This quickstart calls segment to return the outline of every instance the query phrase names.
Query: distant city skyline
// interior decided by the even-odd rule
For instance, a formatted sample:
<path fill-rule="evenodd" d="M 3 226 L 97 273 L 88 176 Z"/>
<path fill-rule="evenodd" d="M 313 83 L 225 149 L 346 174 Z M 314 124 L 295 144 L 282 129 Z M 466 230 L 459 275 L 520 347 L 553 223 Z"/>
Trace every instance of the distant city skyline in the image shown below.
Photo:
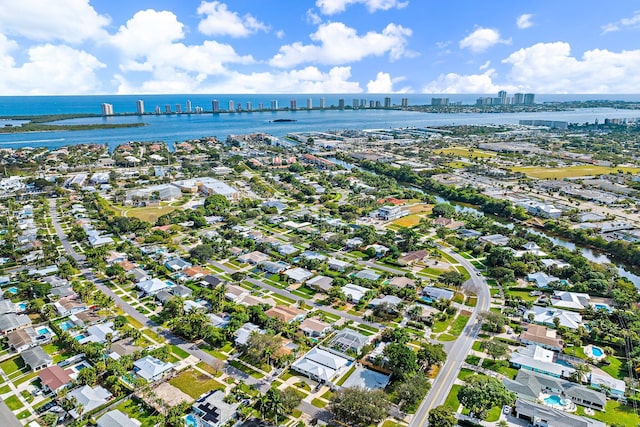
<path fill-rule="evenodd" d="M 637 93 L 640 86 L 640 9 L 635 1 L 621 0 L 612 7 L 589 7 L 579 0 L 522 2 L 485 2 L 479 9 L 476 0 L 437 2 L 417 0 L 303 0 L 285 3 L 280 0 L 185 1 L 153 0 L 24 0 L 20 2 L 0 2 L 0 94 L 5 95 L 32 95 L 202 93 L 233 94 L 266 93 L 420 94 L 499 93 L 571 93 L 616 94 Z"/>

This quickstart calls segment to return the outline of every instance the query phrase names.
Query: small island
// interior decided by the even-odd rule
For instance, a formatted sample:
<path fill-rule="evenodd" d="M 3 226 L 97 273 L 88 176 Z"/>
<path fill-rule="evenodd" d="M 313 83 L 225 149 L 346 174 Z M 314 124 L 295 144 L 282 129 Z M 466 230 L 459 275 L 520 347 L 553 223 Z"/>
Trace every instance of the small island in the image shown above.
<path fill-rule="evenodd" d="M 0 128 L 0 134 L 13 133 L 43 132 L 60 131 L 70 131 L 93 130 L 123 128 L 129 128 L 145 126 L 145 123 L 130 123 L 88 124 L 53 124 L 53 122 L 78 118 L 97 117 L 102 117 L 96 114 L 58 114 L 54 115 L 15 116 L 0 117 L 1 119 L 14 120 L 20 120 L 29 121 L 19 126 L 7 125 Z"/>
<path fill-rule="evenodd" d="M 273 123 L 284 123 L 293 122 L 297 122 L 297 120 L 295 119 L 276 119 L 268 122 Z"/>

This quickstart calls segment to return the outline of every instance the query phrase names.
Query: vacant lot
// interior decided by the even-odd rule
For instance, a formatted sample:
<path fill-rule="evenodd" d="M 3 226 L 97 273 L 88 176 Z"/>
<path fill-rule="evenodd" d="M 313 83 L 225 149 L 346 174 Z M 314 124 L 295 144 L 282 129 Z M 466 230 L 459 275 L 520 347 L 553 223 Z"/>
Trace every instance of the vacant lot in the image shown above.
<path fill-rule="evenodd" d="M 514 172 L 521 172 L 529 177 L 541 179 L 559 179 L 584 176 L 588 176 L 615 173 L 619 171 L 637 173 L 640 169 L 636 168 L 620 167 L 613 168 L 601 166 L 587 165 L 582 165 L 578 166 L 571 166 L 554 168 L 542 167 L 515 167 L 511 169 Z"/>
<path fill-rule="evenodd" d="M 496 156 L 496 154 L 492 152 L 485 151 L 472 149 L 465 147 L 453 147 L 449 148 L 443 149 L 436 151 L 437 154 L 451 155 L 464 157 L 471 158 L 491 158 Z"/>
<path fill-rule="evenodd" d="M 178 208 L 174 206 L 160 206 L 158 207 L 151 207 L 133 208 L 122 211 L 122 215 L 128 217 L 134 217 L 154 224 L 160 216 L 164 215 L 173 211 Z"/>
<path fill-rule="evenodd" d="M 416 214 L 412 214 L 398 219 L 391 223 L 400 227 L 413 227 L 419 224 L 420 220 L 423 216 L 423 215 Z"/>

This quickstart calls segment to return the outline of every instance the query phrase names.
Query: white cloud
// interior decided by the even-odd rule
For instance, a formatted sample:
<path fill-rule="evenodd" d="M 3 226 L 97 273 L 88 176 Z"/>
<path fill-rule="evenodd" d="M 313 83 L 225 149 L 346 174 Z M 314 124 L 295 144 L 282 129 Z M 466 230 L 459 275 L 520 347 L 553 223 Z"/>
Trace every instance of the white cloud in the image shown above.
<path fill-rule="evenodd" d="M 479 67 L 479 70 L 482 71 L 488 69 L 491 64 L 491 61 L 489 60 L 487 60 L 484 64 Z"/>
<path fill-rule="evenodd" d="M 525 29 L 530 27 L 534 25 L 533 24 L 530 19 L 534 16 L 531 14 L 522 14 L 517 18 L 516 23 L 517 27 L 520 29 Z"/>
<path fill-rule="evenodd" d="M 402 9 L 408 5 L 408 1 L 394 0 L 316 0 L 316 5 L 324 15 L 331 15 L 346 11 L 347 6 L 359 3 L 365 5 L 369 12 L 372 13 L 378 10 L 388 10 L 394 8 Z"/>
<path fill-rule="evenodd" d="M 623 29 L 630 28 L 635 29 L 640 28 L 640 11 L 636 11 L 632 17 L 628 18 L 624 18 L 616 22 L 606 24 L 602 27 L 603 33 L 607 33 L 612 32 L 619 31 Z"/>
<path fill-rule="evenodd" d="M 146 10 L 137 12 L 125 25 L 120 27 L 117 33 L 110 40 L 111 44 L 118 48 L 122 55 L 120 69 L 125 72 L 130 71 L 149 71 L 164 76 L 169 75 L 173 76 L 185 72 L 192 73 L 192 78 L 198 80 L 201 74 L 208 75 L 213 74 L 226 73 L 225 64 L 232 63 L 248 64 L 255 62 L 251 56 L 241 56 L 237 54 L 231 45 L 221 43 L 211 40 L 204 41 L 201 45 L 186 45 L 177 41 L 184 38 L 183 25 L 172 12 L 164 11 Z M 164 31 L 156 31 L 160 27 Z"/>
<path fill-rule="evenodd" d="M 40 95 L 81 94 L 94 93 L 100 89 L 100 85 L 95 73 L 98 69 L 106 67 L 96 57 L 83 51 L 74 49 L 68 46 L 47 44 L 33 47 L 27 51 L 28 61 L 18 66 L 9 52 L 17 49 L 17 44 L 0 33 L 0 73 L 2 77 L 0 81 L 0 91 L 5 95 Z"/>
<path fill-rule="evenodd" d="M 285 33 L 284 30 L 278 30 L 275 34 L 278 39 L 281 39 L 285 37 Z"/>
<path fill-rule="evenodd" d="M 394 84 L 405 80 L 405 77 L 401 76 L 392 79 L 389 73 L 382 72 L 378 72 L 375 80 L 370 80 L 367 84 L 367 93 L 405 93 L 411 90 L 409 87 L 405 87 L 397 91 L 393 89 Z"/>
<path fill-rule="evenodd" d="M 475 53 L 480 53 L 497 44 L 511 44 L 511 39 L 501 39 L 499 31 L 495 29 L 479 27 L 466 37 L 459 42 L 460 48 L 466 48 Z"/>
<path fill-rule="evenodd" d="M 634 93 L 640 86 L 640 76 L 637 72 L 640 67 L 640 50 L 613 52 L 608 50 L 596 49 L 584 52 L 581 58 L 572 57 L 570 44 L 563 42 L 555 43 L 539 43 L 527 48 L 521 49 L 513 53 L 502 62 L 512 66 L 509 77 L 512 83 L 523 89 L 530 90 L 541 93 Z"/>
<path fill-rule="evenodd" d="M 103 28 L 110 23 L 110 18 L 98 14 L 90 4 L 88 0 L 28 0 L 10 1 L 0 1 L 0 33 L 7 35 L 16 35 L 38 41 L 63 41 L 69 43 L 79 43 L 88 39 L 100 39 L 107 35 Z"/>
<path fill-rule="evenodd" d="M 314 25 L 318 25 L 322 22 L 322 18 L 317 14 L 315 12 L 313 9 L 308 9 L 306 13 L 306 19 L 307 23 Z"/>
<path fill-rule="evenodd" d="M 496 74 L 495 69 L 489 69 L 482 74 L 462 75 L 455 73 L 441 74 L 438 79 L 427 84 L 422 90 L 423 93 L 448 93 L 452 94 L 461 93 L 494 93 L 504 88 L 504 86 L 498 86 L 492 81 Z"/>
<path fill-rule="evenodd" d="M 395 60 L 405 56 L 410 56 L 414 54 L 406 50 L 407 38 L 413 33 L 410 29 L 391 23 L 386 26 L 381 33 L 369 32 L 361 36 L 357 34 L 356 30 L 340 22 L 331 22 L 320 26 L 310 37 L 316 44 L 305 45 L 300 42 L 282 46 L 279 51 L 269 62 L 273 66 L 285 68 L 308 62 L 335 65 L 341 65 L 360 60 L 368 56 L 381 56 L 388 53 L 390 59 Z"/>
<path fill-rule="evenodd" d="M 232 71 L 226 75 L 203 81 L 199 81 L 191 76 L 184 74 L 165 75 L 163 79 L 145 81 L 139 86 L 134 85 L 121 75 L 116 76 L 119 94 L 144 93 L 234 93 L 238 94 L 247 93 L 361 93 L 362 89 L 358 82 L 350 81 L 351 75 L 351 67 L 334 67 L 327 72 L 320 71 L 317 67 L 311 66 L 297 70 L 270 72 L 256 72 L 248 74 Z"/>
<path fill-rule="evenodd" d="M 242 17 L 236 12 L 230 11 L 225 3 L 217 1 L 205 2 L 203 1 L 197 9 L 197 14 L 206 16 L 198 23 L 198 28 L 201 33 L 210 36 L 219 36 L 246 37 L 259 31 L 269 32 L 269 27 L 248 13 Z"/>

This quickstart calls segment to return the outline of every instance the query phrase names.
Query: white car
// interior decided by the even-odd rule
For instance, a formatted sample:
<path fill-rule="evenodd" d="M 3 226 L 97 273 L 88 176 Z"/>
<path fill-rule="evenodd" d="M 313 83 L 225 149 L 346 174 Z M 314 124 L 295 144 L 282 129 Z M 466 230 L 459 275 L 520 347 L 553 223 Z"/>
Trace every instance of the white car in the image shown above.
<path fill-rule="evenodd" d="M 511 412 L 511 407 L 509 405 L 505 405 L 503 408 L 503 413 L 507 415 L 509 415 Z"/>

